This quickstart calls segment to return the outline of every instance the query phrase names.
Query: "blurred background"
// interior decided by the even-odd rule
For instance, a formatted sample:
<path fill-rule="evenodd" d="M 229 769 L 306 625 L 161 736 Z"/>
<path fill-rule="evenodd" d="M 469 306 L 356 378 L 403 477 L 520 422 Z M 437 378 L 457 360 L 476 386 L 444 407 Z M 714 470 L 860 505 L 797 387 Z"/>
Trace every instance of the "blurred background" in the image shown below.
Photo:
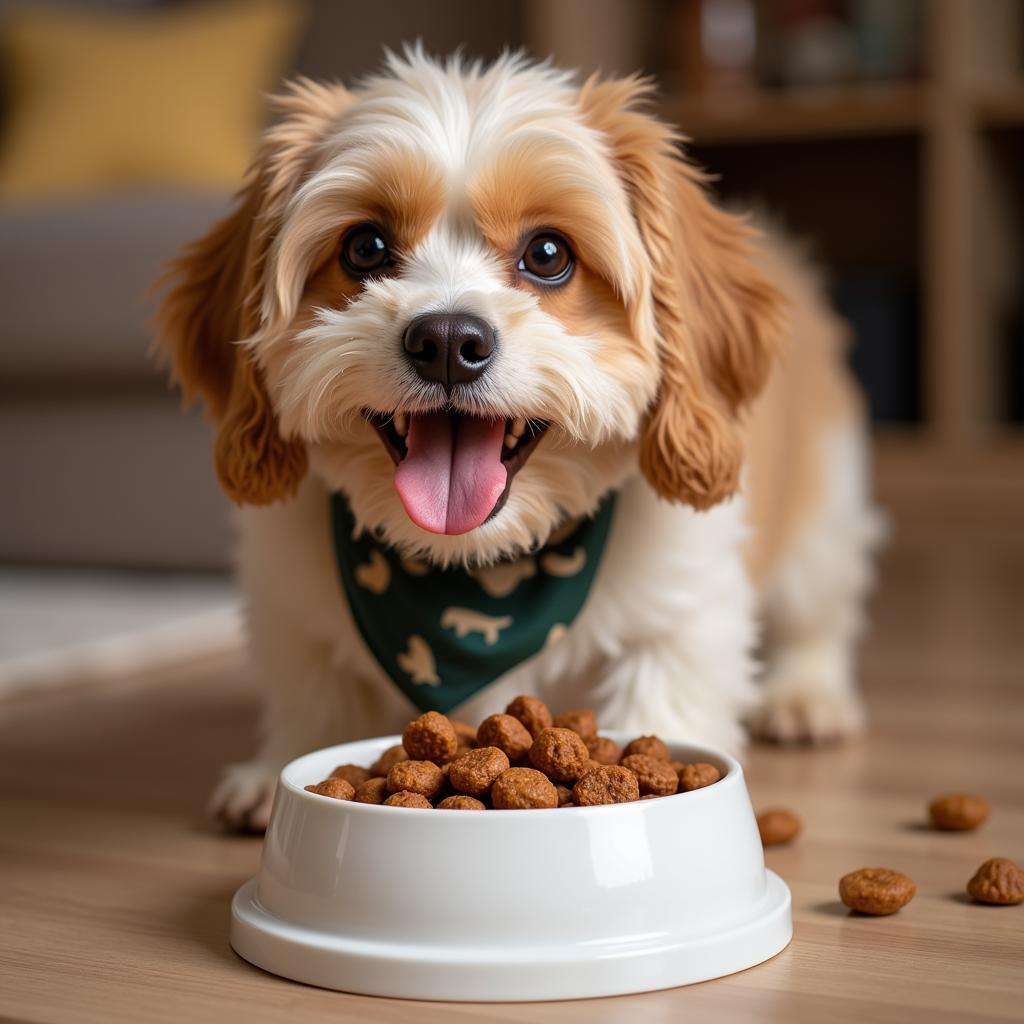
<path fill-rule="evenodd" d="M 980 537 L 1008 538 L 994 562 L 1010 601 L 1022 596 L 1020 529 L 1024 504 L 1024 0 L 421 0 L 371 4 L 325 0 L 91 0 L 79 2 L 0 2 L 0 694 L 120 672 L 239 643 L 238 616 L 230 577 L 230 510 L 213 482 L 209 430 L 196 410 L 185 416 L 149 357 L 148 288 L 165 260 L 227 209 L 264 120 L 262 94 L 293 74 L 349 80 L 378 66 L 382 48 L 421 38 L 428 50 L 491 57 L 510 45 L 588 72 L 649 72 L 662 87 L 661 113 L 692 137 L 691 156 L 715 174 L 723 197 L 760 206 L 804 243 L 825 269 L 835 301 L 852 327 L 851 363 L 867 390 L 875 426 L 877 491 L 895 526 L 895 546 L 938 537 L 903 563 L 913 586 L 929 587 L 931 552 L 953 550 L 968 568 Z"/>

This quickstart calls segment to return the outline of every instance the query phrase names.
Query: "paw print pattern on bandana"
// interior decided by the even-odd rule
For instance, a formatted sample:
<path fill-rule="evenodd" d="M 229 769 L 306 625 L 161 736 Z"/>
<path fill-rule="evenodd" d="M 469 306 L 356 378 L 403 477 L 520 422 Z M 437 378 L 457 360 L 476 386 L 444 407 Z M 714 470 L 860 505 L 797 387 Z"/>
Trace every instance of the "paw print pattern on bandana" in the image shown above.
<path fill-rule="evenodd" d="M 503 598 L 511 594 L 522 581 L 534 577 L 537 570 L 533 557 L 524 557 L 514 561 L 471 570 L 470 574 L 490 597 Z"/>
<path fill-rule="evenodd" d="M 355 570 L 355 577 L 359 585 L 377 595 L 384 594 L 391 580 L 391 572 L 389 564 L 382 553 L 376 549 L 372 549 L 369 554 L 369 562 L 358 565 Z"/>
<path fill-rule="evenodd" d="M 615 499 L 611 495 L 588 517 L 563 524 L 541 547 L 485 567 L 431 565 L 421 556 L 389 547 L 382 537 L 358 527 L 347 498 L 339 493 L 331 494 L 331 528 L 340 585 L 363 644 L 393 684 L 416 708 L 447 713 L 515 668 L 562 640 L 583 608 L 600 563 L 613 518 Z"/>
<path fill-rule="evenodd" d="M 407 650 L 398 654 L 396 659 L 400 668 L 409 675 L 414 685 L 424 685 L 436 687 L 441 685 L 441 681 L 436 671 L 435 659 L 431 648 L 423 638 L 417 635 L 411 635 L 408 640 Z"/>
<path fill-rule="evenodd" d="M 498 643 L 500 631 L 512 626 L 514 619 L 510 616 L 493 617 L 468 608 L 450 607 L 443 612 L 440 622 L 443 629 L 453 629 L 457 638 L 461 639 L 473 632 L 479 632 L 488 646 L 493 646 Z"/>
<path fill-rule="evenodd" d="M 541 567 L 548 575 L 563 578 L 574 576 L 580 573 L 586 565 L 586 552 L 584 548 L 577 546 L 571 555 L 567 556 L 550 551 L 541 557 Z"/>

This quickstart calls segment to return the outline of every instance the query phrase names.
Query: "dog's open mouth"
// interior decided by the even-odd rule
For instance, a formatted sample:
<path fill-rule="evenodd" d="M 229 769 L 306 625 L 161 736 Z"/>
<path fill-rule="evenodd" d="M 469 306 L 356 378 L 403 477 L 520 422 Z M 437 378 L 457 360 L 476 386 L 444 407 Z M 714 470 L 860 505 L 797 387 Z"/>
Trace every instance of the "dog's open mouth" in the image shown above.
<path fill-rule="evenodd" d="M 394 484 L 408 516 L 417 526 L 434 533 L 454 535 L 471 532 L 497 513 L 506 502 L 513 477 L 524 465 L 545 432 L 549 424 L 525 419 L 489 419 L 455 411 L 385 414 L 367 411 L 363 414 L 374 427 L 396 465 Z"/>

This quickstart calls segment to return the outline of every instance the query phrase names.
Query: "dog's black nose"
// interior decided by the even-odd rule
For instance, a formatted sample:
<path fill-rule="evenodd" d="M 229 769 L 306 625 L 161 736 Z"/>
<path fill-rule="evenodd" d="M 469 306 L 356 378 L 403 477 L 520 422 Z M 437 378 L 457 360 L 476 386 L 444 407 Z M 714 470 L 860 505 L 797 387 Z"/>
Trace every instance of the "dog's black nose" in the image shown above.
<path fill-rule="evenodd" d="M 404 349 L 408 359 L 420 377 L 427 381 L 440 383 L 447 389 L 458 383 L 469 383 L 478 379 L 486 370 L 497 348 L 494 332 L 489 324 L 481 318 L 463 313 L 447 314 L 424 314 L 416 317 L 410 322 L 404 335 Z"/>

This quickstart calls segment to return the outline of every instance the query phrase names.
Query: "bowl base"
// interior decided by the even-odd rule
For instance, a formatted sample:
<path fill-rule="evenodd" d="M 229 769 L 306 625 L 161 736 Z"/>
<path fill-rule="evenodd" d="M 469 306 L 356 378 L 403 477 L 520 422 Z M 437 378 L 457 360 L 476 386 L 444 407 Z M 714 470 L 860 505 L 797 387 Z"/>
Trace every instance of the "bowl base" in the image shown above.
<path fill-rule="evenodd" d="M 547 949 L 539 946 L 526 950 L 403 945 L 356 940 L 290 924 L 269 914 L 258 902 L 256 879 L 244 883 L 232 902 L 231 946 L 245 959 L 268 972 L 311 985 L 353 993 L 399 998 L 469 1002 L 515 1002 L 587 998 L 645 992 L 691 984 L 731 974 L 764 962 L 786 948 L 792 936 L 791 900 L 787 885 L 774 873 L 768 870 L 765 896 L 740 922 L 697 937 L 690 928 L 685 934 Z"/>

